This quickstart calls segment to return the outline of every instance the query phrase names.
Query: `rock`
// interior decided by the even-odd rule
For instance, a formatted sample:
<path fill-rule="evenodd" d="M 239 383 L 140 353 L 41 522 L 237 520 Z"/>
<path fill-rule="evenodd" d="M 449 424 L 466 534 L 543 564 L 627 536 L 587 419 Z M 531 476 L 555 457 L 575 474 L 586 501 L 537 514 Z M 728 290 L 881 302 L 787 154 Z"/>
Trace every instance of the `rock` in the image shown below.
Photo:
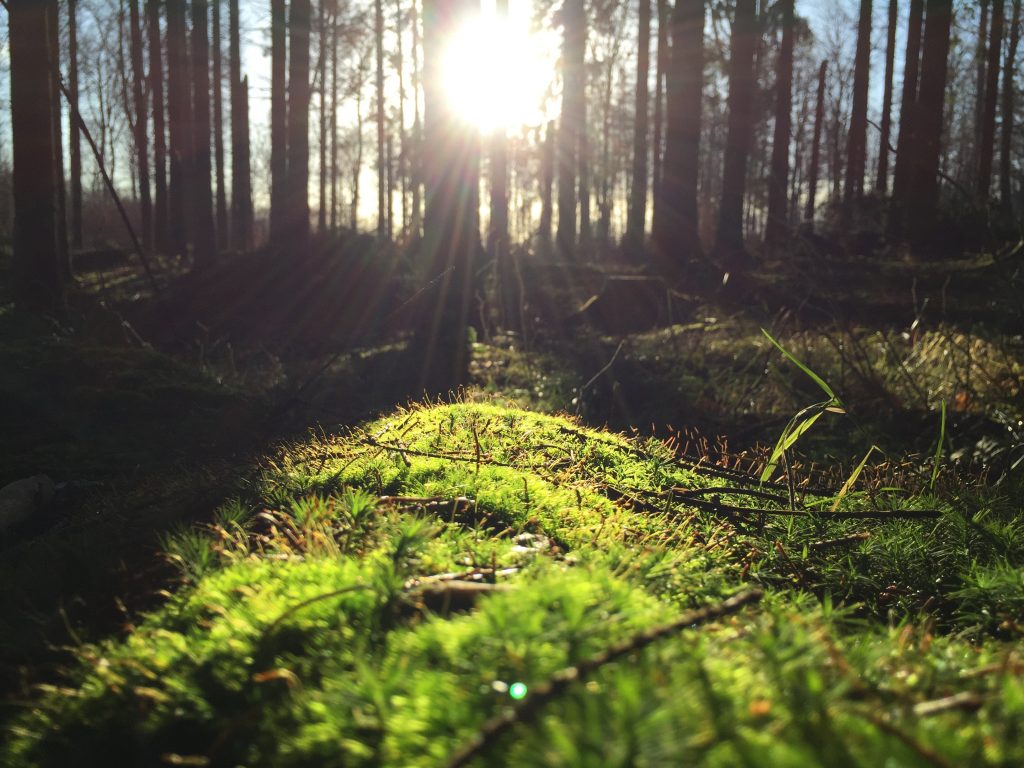
<path fill-rule="evenodd" d="M 12 482 L 0 489 L 0 533 L 4 533 L 13 527 L 44 511 L 53 499 L 56 489 L 54 481 L 46 475 L 37 475 Z"/>

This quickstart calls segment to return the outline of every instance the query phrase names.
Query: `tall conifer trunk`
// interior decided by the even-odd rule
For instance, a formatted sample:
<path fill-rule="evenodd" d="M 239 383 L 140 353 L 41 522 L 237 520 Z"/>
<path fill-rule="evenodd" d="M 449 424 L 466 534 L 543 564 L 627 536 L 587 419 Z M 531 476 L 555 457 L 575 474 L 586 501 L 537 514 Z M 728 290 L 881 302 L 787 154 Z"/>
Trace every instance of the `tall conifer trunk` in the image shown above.
<path fill-rule="evenodd" d="M 74 115 L 79 111 L 79 73 L 77 31 L 77 8 L 78 0 L 68 0 L 69 72 L 69 93 L 71 104 L 69 111 L 69 136 L 71 219 L 71 245 L 80 249 L 83 245 L 81 158 L 81 140 L 79 124 Z"/>
<path fill-rule="evenodd" d="M 288 138 L 287 181 L 288 238 L 290 247 L 304 247 L 310 232 L 309 182 L 309 136 L 310 72 L 309 63 L 312 10 L 310 0 L 293 0 L 289 12 L 289 65 L 287 134 Z"/>
<path fill-rule="evenodd" d="M 918 97 L 921 47 L 924 9 L 924 0 L 911 0 L 908 23 L 908 29 L 900 112 L 900 121 L 891 200 L 887 230 L 890 239 L 898 239 L 902 236 L 907 196 L 916 150 L 916 121 L 918 110 Z"/>
<path fill-rule="evenodd" d="M 808 228 L 813 229 L 820 170 L 821 145 L 825 116 L 825 107 L 827 68 L 827 60 L 823 60 L 820 66 L 818 76 L 817 97 L 814 124 L 811 155 L 809 163 L 807 199 L 804 214 L 804 222 Z"/>
<path fill-rule="evenodd" d="M 185 256 L 188 252 L 189 230 L 187 220 L 188 201 L 192 198 L 192 167 L 194 160 L 192 146 L 191 111 L 186 44 L 186 0 L 166 0 L 167 24 L 167 71 L 169 152 L 170 156 L 170 172 L 168 242 L 170 254 Z"/>
<path fill-rule="evenodd" d="M 139 0 L 129 0 L 129 13 L 133 95 L 135 118 L 134 135 L 139 182 L 140 201 L 143 247 L 147 250 L 153 250 L 152 216 L 152 204 L 150 187 L 147 103 L 144 88 L 145 77 L 143 52 L 142 33 L 140 23 Z"/>
<path fill-rule="evenodd" d="M 153 223 L 154 247 L 159 253 L 166 253 L 169 247 L 168 236 L 168 204 L 165 111 L 164 96 L 164 74 L 160 28 L 160 0 L 146 0 L 147 32 L 149 47 L 149 88 L 152 105 L 153 127 L 154 205 Z"/>
<path fill-rule="evenodd" d="M 876 191 L 881 194 L 885 194 L 888 188 L 889 165 L 891 136 L 891 120 L 893 89 L 893 79 L 896 43 L 896 35 L 898 20 L 898 0 L 890 0 L 888 20 L 888 29 L 881 124 L 879 153 L 875 187 Z"/>
<path fill-rule="evenodd" d="M 232 150 L 231 245 L 234 250 L 245 252 L 252 248 L 252 208 L 250 152 L 248 129 L 248 81 L 241 78 L 239 0 L 229 0 L 229 59 L 231 143 Z"/>
<path fill-rule="evenodd" d="M 191 195 L 194 257 L 197 266 L 206 266 L 215 258 L 217 251 L 213 209 L 211 155 L 211 135 L 210 64 L 208 30 L 208 0 L 192 0 L 192 35 L 191 39 L 192 79 L 192 139 L 194 151 L 194 185 Z"/>
<path fill-rule="evenodd" d="M 213 125 L 214 161 L 216 187 L 215 204 L 215 217 L 217 246 L 220 251 L 227 250 L 229 238 L 228 218 L 226 194 L 223 131 L 223 98 L 221 8 L 222 0 L 213 0 L 211 40 L 212 52 Z"/>
<path fill-rule="evenodd" d="M 1000 149 L 1000 206 L 1003 223 L 1009 225 L 1013 223 L 1014 215 L 1011 175 L 1012 138 L 1014 125 L 1014 116 L 1016 59 L 1020 38 L 1021 16 L 1021 0 L 1013 0 L 1013 7 L 1006 60 L 1004 69 L 1002 101 L 1002 119 Z"/>
<path fill-rule="evenodd" d="M 788 197 L 789 161 L 791 130 L 793 61 L 794 49 L 793 31 L 794 21 L 794 0 L 781 0 L 783 31 L 777 73 L 776 111 L 769 188 L 768 208 L 765 238 L 766 247 L 776 249 L 786 241 L 788 232 Z"/>
<path fill-rule="evenodd" d="M 271 108 L 270 120 L 271 146 L 270 169 L 271 180 L 270 201 L 270 239 L 279 248 L 288 242 L 289 199 L 288 192 L 288 117 L 286 85 L 287 79 L 287 13 L 285 0 L 271 0 Z"/>
<path fill-rule="evenodd" d="M 626 233 L 626 240 L 635 248 L 643 245 L 646 215 L 648 168 L 647 164 L 649 124 L 648 120 L 649 100 L 648 80 L 649 75 L 651 10 L 650 0 L 639 0 L 638 33 L 637 78 L 636 85 L 632 175 Z"/>
<path fill-rule="evenodd" d="M 981 142 L 979 150 L 979 162 L 976 180 L 976 193 L 980 204 L 986 205 L 991 188 L 998 96 L 998 92 L 1004 22 L 1004 0 L 993 0 L 991 25 L 986 72 L 985 93 L 981 129 Z"/>
<path fill-rule="evenodd" d="M 861 0 L 857 44 L 855 59 L 852 107 L 848 137 L 846 179 L 844 189 L 844 199 L 847 204 L 863 196 L 866 160 L 867 108 L 869 85 L 872 18 L 872 0 Z"/>

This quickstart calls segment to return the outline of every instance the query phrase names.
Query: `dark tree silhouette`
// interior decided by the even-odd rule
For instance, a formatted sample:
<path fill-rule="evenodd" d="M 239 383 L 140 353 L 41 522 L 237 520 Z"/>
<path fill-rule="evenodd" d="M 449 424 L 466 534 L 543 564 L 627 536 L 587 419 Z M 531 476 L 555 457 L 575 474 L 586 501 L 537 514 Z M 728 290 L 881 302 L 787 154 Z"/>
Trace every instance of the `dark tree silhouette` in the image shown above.
<path fill-rule="evenodd" d="M 168 236 L 168 204 L 165 113 L 164 108 L 164 74 L 160 27 L 160 0 L 146 0 L 147 32 L 149 47 L 149 88 L 152 105 L 153 124 L 154 210 L 153 221 L 154 246 L 158 252 L 166 253 L 169 247 Z"/>
<path fill-rule="evenodd" d="M 888 26 L 882 112 L 880 129 L 880 144 L 875 188 L 878 193 L 885 194 L 888 188 L 891 130 L 891 121 L 893 90 L 893 80 L 896 44 L 896 36 L 898 21 L 898 0 L 890 0 L 888 19 Z"/>
<path fill-rule="evenodd" d="M 69 115 L 70 199 L 71 217 L 71 245 L 76 248 L 82 248 L 83 242 L 81 160 L 81 139 L 79 125 L 74 116 L 79 111 L 79 72 L 77 32 L 77 8 L 78 0 L 68 0 L 68 33 L 69 45 L 68 58 L 70 106 Z"/>
<path fill-rule="evenodd" d="M 639 0 L 637 72 L 633 145 L 633 161 L 626 234 L 626 240 L 635 247 L 642 246 L 645 228 L 648 176 L 647 172 L 649 91 L 648 91 L 651 13 L 650 0 Z"/>
<path fill-rule="evenodd" d="M 1013 9 L 1009 33 L 1008 47 L 1004 69 L 1002 103 L 1001 150 L 1000 155 L 1000 211 L 1005 224 L 1012 224 L 1014 216 L 1012 189 L 1011 185 L 1012 139 L 1014 124 L 1015 95 L 1014 82 L 1016 67 L 1016 59 L 1020 38 L 1021 16 L 1021 0 L 1013 0 Z"/>
<path fill-rule="evenodd" d="M 467 333 L 473 264 L 480 246 L 478 226 L 479 184 L 479 138 L 472 126 L 455 114 L 443 91 L 442 63 L 445 43 L 463 14 L 475 8 L 475 0 L 425 0 L 423 16 L 424 76 L 424 145 L 430 148 L 423 158 L 425 205 L 423 256 L 428 279 L 436 281 L 430 295 L 435 297 L 432 314 L 422 326 L 417 348 L 422 357 L 420 384 L 429 392 L 444 392 L 464 384 L 468 377 L 469 350 Z"/>
<path fill-rule="evenodd" d="M 731 40 L 731 51 L 729 64 L 728 125 L 724 160 L 723 181 L 715 249 L 717 258 L 725 271 L 731 273 L 741 271 L 749 267 L 749 256 L 745 251 L 743 231 L 743 210 L 747 172 L 747 163 L 753 135 L 755 78 L 753 68 L 754 55 L 759 35 L 756 0 L 737 0 Z"/>
<path fill-rule="evenodd" d="M 653 251 L 661 272 L 672 279 L 681 278 L 692 261 L 700 255 L 697 197 L 698 188 L 704 55 L 705 0 L 678 0 L 672 14 L 671 29 L 672 46 L 666 70 L 666 125 L 665 150 L 660 184 L 656 190 L 658 214 L 652 234 Z"/>
<path fill-rule="evenodd" d="M 922 48 L 921 79 L 915 123 L 915 142 L 917 149 L 914 154 L 907 199 L 907 222 L 908 234 L 912 242 L 918 245 L 925 243 L 933 233 L 939 191 L 938 182 L 946 89 L 952 15 L 952 0 L 926 0 L 927 12 Z"/>
<path fill-rule="evenodd" d="M 65 272 L 62 262 L 65 246 L 60 241 L 63 231 L 59 223 L 64 215 L 59 190 L 63 183 L 58 157 L 60 153 L 60 113 L 54 111 L 55 67 L 59 51 L 53 45 L 53 26 L 56 21 L 56 1 L 8 0 L 10 74 L 11 90 L 11 126 L 13 149 L 13 181 L 14 227 L 12 275 L 16 299 L 27 306 L 47 310 L 59 308 L 62 303 Z"/>
<path fill-rule="evenodd" d="M 307 240 L 310 232 L 309 188 L 309 106 L 310 100 L 309 59 L 312 12 L 310 0 L 293 0 L 289 12 L 289 48 L 287 188 L 288 232 L 289 246 L 301 248 Z"/>
<path fill-rule="evenodd" d="M 229 0 L 229 68 L 231 111 L 232 181 L 231 214 L 232 231 L 231 244 L 234 249 L 247 252 L 252 246 L 253 213 L 252 208 L 250 146 L 249 138 L 248 81 L 241 78 L 239 11 L 239 0 Z"/>
<path fill-rule="evenodd" d="M 377 188 L 378 196 L 377 235 L 380 240 L 385 240 L 389 231 L 387 210 L 389 205 L 388 196 L 386 140 L 386 134 L 384 58 L 384 26 L 382 0 L 374 0 L 374 29 L 376 70 L 375 83 L 377 143 Z"/>
<path fill-rule="evenodd" d="M 765 244 L 770 251 L 784 244 L 788 236 L 788 194 L 791 123 L 794 44 L 794 0 L 781 0 L 782 22 L 782 38 L 777 69 L 776 92 L 776 111 L 769 188 L 768 210 L 765 237 Z"/>
<path fill-rule="evenodd" d="M 659 228 L 660 206 L 660 189 L 663 159 L 665 83 L 669 54 L 669 33 L 670 19 L 672 11 L 667 0 L 657 0 L 658 31 L 657 36 L 656 75 L 654 101 L 652 151 L 652 235 Z"/>
<path fill-rule="evenodd" d="M 808 189 L 804 217 L 805 224 L 808 228 L 813 229 L 820 168 L 821 142 L 825 116 L 825 106 L 827 71 L 828 64 L 827 60 L 823 60 L 819 68 L 816 106 L 811 153 L 808 172 Z"/>
<path fill-rule="evenodd" d="M 213 118 L 214 163 L 216 185 L 215 208 L 216 239 L 218 250 L 227 250 L 229 237 L 225 179 L 223 128 L 223 96 L 221 10 L 222 0 L 212 0 L 212 19 L 211 40 L 212 62 Z"/>
<path fill-rule="evenodd" d="M 557 137 L 558 213 L 556 244 L 560 256 L 571 256 L 575 251 L 577 228 L 577 173 L 579 169 L 580 140 L 584 125 L 583 110 L 585 105 L 584 82 L 584 61 L 586 34 L 586 24 L 584 0 L 565 0 L 561 9 L 563 30 L 562 69 L 562 91 L 561 112 Z"/>
<path fill-rule="evenodd" d="M 847 167 L 844 191 L 844 200 L 848 203 L 863 196 L 866 159 L 867 107 L 869 85 L 872 13 L 872 0 L 861 0 L 857 44 L 855 59 L 852 107 L 847 148 Z"/>
<path fill-rule="evenodd" d="M 552 188 L 554 184 L 556 145 L 556 126 L 554 120 L 548 122 L 544 135 L 540 179 L 541 212 L 538 230 L 538 239 L 544 248 L 551 244 L 553 213 Z"/>
<path fill-rule="evenodd" d="M 270 239 L 278 248 L 288 241 L 288 117 L 286 87 L 287 69 L 287 20 L 285 0 L 271 0 L 271 100 L 270 131 L 271 146 L 270 169 L 271 179 L 270 202 Z"/>
<path fill-rule="evenodd" d="M 976 181 L 976 193 L 980 202 L 986 204 L 991 187 L 998 97 L 999 74 L 1000 70 L 1004 21 L 1004 0 L 993 0 L 985 84 L 985 93 L 980 134 L 979 159 Z"/>
<path fill-rule="evenodd" d="M 206 266 L 215 258 L 217 250 L 213 208 L 211 155 L 210 137 L 211 133 L 210 64 L 207 18 L 209 10 L 207 0 L 192 0 L 192 25 L 191 48 L 192 70 L 192 144 L 194 152 L 193 187 L 189 192 L 192 209 L 193 244 L 195 264 L 200 267 Z"/>
<path fill-rule="evenodd" d="M 131 46 L 132 76 L 132 89 L 135 113 L 134 137 L 139 181 L 140 204 L 143 247 L 150 251 L 153 247 L 152 218 L 152 204 L 150 187 L 147 102 L 144 87 L 145 76 L 144 65 L 144 55 L 140 22 L 139 0 L 129 0 L 129 15 Z"/>
<path fill-rule="evenodd" d="M 169 249 L 172 254 L 186 255 L 188 251 L 187 205 L 192 196 L 192 170 L 193 160 L 190 94 L 186 48 L 186 0 L 166 0 L 167 26 L 166 36 L 167 56 L 167 70 L 168 128 L 170 144 L 169 234 Z"/>
<path fill-rule="evenodd" d="M 893 188 L 887 229 L 890 239 L 897 240 L 902 236 L 904 221 L 905 201 L 910 185 L 910 177 L 914 162 L 913 156 L 917 153 L 916 138 L 916 121 L 918 110 L 918 93 L 920 65 L 920 53 L 925 0 L 911 0 L 910 7 L 900 114 L 900 121 L 893 182 Z"/>

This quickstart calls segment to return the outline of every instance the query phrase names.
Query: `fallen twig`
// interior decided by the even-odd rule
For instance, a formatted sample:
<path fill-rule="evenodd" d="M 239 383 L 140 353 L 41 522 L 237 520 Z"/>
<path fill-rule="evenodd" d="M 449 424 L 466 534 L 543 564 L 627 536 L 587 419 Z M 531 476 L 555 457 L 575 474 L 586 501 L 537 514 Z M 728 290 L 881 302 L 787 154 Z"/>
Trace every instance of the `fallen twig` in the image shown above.
<path fill-rule="evenodd" d="M 457 768 L 485 755 L 508 730 L 518 723 L 527 723 L 536 718 L 547 704 L 562 695 L 573 683 L 584 679 L 602 667 L 622 657 L 639 650 L 671 634 L 701 625 L 737 612 L 746 605 L 757 602 L 764 596 L 761 589 L 752 589 L 740 593 L 719 604 L 685 613 L 672 623 L 646 631 L 620 642 L 572 667 L 557 672 L 548 680 L 540 684 L 524 699 L 485 723 L 475 735 L 452 755 L 447 764 L 449 768 Z"/>
<path fill-rule="evenodd" d="M 941 699 L 919 703 L 913 707 L 914 714 L 920 717 L 925 717 L 956 709 L 968 711 L 976 711 L 984 705 L 984 698 L 975 692 L 960 692 Z"/>
<path fill-rule="evenodd" d="M 862 542 L 871 538 L 871 532 L 864 531 L 838 538 L 812 542 L 807 545 L 809 550 L 814 551 L 818 551 L 848 544 L 853 544 Z"/>

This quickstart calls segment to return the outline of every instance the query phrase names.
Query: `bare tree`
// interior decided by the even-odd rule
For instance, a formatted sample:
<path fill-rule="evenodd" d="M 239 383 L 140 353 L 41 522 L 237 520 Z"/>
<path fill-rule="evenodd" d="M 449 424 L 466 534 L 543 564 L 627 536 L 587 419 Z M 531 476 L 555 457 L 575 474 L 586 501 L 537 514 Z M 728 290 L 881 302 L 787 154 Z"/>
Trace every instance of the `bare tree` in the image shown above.
<path fill-rule="evenodd" d="M 991 31 L 989 37 L 988 59 L 986 69 L 985 94 L 980 134 L 979 161 L 976 180 L 976 193 L 980 202 L 985 203 L 990 193 L 992 177 L 1000 64 L 1004 23 L 1004 0 L 993 0 L 992 8 Z"/>
<path fill-rule="evenodd" d="M 777 69 L 776 92 L 776 111 L 769 187 L 768 210 L 765 237 L 765 243 L 769 250 L 778 248 L 786 241 L 788 232 L 788 190 L 791 123 L 794 44 L 794 0 L 782 0 L 782 38 Z"/>
<path fill-rule="evenodd" d="M 81 248 L 83 244 L 81 160 L 81 139 L 79 126 L 75 116 L 79 109 L 79 60 L 77 34 L 77 10 L 78 0 L 68 0 L 68 27 L 69 47 L 68 56 L 70 109 L 69 114 L 69 138 L 71 217 L 71 245 L 76 248 Z"/>
<path fill-rule="evenodd" d="M 153 124 L 154 206 L 153 227 L 155 248 L 162 253 L 166 253 L 169 246 L 168 237 L 168 195 L 166 169 L 166 140 L 164 104 L 164 74 L 160 28 L 160 0 L 146 0 L 147 32 L 149 47 L 149 88 L 152 105 Z"/>
<path fill-rule="evenodd" d="M 288 221 L 288 235 L 291 245 L 301 247 L 307 240 L 310 232 L 309 185 L 309 106 L 310 100 L 309 59 L 312 10 L 310 0 L 293 0 L 289 13 L 289 47 L 287 191 Z"/>
<path fill-rule="evenodd" d="M 898 19 L 898 0 L 889 0 L 888 29 L 881 123 L 879 153 L 875 188 L 878 193 L 885 194 L 888 188 L 889 162 L 891 134 L 891 120 L 893 89 L 893 80 Z"/>
<path fill-rule="evenodd" d="M 922 48 L 921 81 L 915 125 L 915 142 L 917 146 L 910 178 L 907 209 L 907 224 L 909 237 L 916 244 L 923 244 L 932 233 L 938 199 L 938 179 L 946 88 L 952 15 L 952 0 L 926 0 L 927 12 Z"/>
<path fill-rule="evenodd" d="M 821 143 L 825 113 L 826 84 L 828 61 L 823 59 L 819 68 L 814 130 L 808 174 L 808 188 L 806 205 L 804 215 L 804 221 L 806 226 L 813 229 L 818 187 Z"/>
<path fill-rule="evenodd" d="M 63 301 L 64 275 L 58 219 L 64 215 L 58 195 L 58 186 L 62 184 L 57 160 L 61 148 L 54 140 L 60 133 L 60 115 L 54 113 L 52 94 L 55 84 L 53 74 L 58 51 L 52 47 L 52 26 L 56 18 L 56 1 L 8 0 L 13 168 L 14 230 L 12 273 L 16 298 L 26 306 L 48 310 L 58 308 Z"/>
<path fill-rule="evenodd" d="M 152 210 L 149 165 L 147 103 L 144 88 L 145 75 L 143 62 L 144 57 L 138 0 L 129 0 L 129 21 L 130 25 L 133 97 L 135 112 L 134 134 L 139 182 L 142 234 L 142 245 L 148 250 L 153 249 Z"/>
<path fill-rule="evenodd" d="M 872 22 L 872 0 L 861 0 L 854 74 L 853 97 L 847 148 L 847 164 L 844 200 L 848 203 L 863 196 L 866 155 L 867 109 L 870 67 L 870 42 Z"/>
<path fill-rule="evenodd" d="M 1014 216 L 1011 182 L 1011 165 L 1012 139 L 1014 124 L 1014 117 L 1016 57 L 1020 39 L 1021 15 L 1021 0 L 1013 0 L 1013 9 L 1003 79 L 1001 148 L 1000 157 L 1000 201 L 1002 217 L 1006 223 L 1012 223 Z"/>
<path fill-rule="evenodd" d="M 288 168 L 288 115 L 286 89 L 287 67 L 287 20 L 285 0 L 271 0 L 271 97 L 270 134 L 271 146 L 270 169 L 271 180 L 270 201 L 270 240 L 279 246 L 287 242 L 288 236 L 287 232 L 289 219 Z"/>
<path fill-rule="evenodd" d="M 422 356 L 420 384 L 429 391 L 447 391 L 463 384 L 468 378 L 469 351 L 467 334 L 474 257 L 480 247 L 478 225 L 479 140 L 474 131 L 455 115 L 443 92 L 442 62 L 445 42 L 463 14 L 473 9 L 478 0 L 424 0 L 424 121 L 425 143 L 430 149 L 423 159 L 426 200 L 423 251 L 429 278 L 439 281 L 432 293 L 436 298 L 435 310 L 423 326 L 417 348 Z"/>
<path fill-rule="evenodd" d="M 754 82 L 753 61 L 758 38 L 758 25 L 756 0 L 737 0 L 733 26 L 729 66 L 728 127 L 718 225 L 715 250 L 726 272 L 736 272 L 746 268 L 749 257 L 745 250 L 743 232 L 743 210 L 748 162 L 754 126 Z"/>

